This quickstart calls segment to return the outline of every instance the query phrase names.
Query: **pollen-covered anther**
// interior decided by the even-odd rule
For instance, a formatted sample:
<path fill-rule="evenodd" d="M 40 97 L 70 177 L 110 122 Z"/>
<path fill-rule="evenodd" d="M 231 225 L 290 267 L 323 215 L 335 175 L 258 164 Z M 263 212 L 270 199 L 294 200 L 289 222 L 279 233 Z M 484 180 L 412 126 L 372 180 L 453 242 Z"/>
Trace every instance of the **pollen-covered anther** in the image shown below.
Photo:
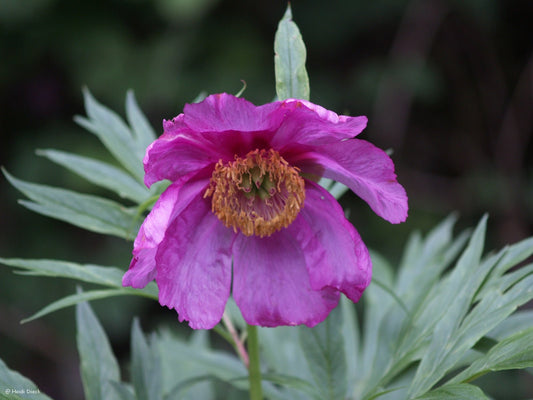
<path fill-rule="evenodd" d="M 203 197 L 212 196 L 212 212 L 228 227 L 233 228 L 235 232 L 240 231 L 247 236 L 255 235 L 260 237 L 269 236 L 280 229 L 288 227 L 295 219 L 303 206 L 305 195 L 305 184 L 299 169 L 290 165 L 274 150 L 257 149 L 250 152 L 243 158 L 235 156 L 235 161 L 225 163 L 220 160 L 216 165 L 211 178 L 210 184 Z"/>

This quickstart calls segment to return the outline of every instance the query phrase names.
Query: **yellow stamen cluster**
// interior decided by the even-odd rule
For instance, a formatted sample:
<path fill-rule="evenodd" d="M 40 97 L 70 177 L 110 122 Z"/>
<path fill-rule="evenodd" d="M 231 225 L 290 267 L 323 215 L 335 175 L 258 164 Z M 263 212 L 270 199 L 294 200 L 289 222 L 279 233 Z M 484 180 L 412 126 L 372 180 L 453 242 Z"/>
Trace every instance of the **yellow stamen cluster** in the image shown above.
<path fill-rule="evenodd" d="M 269 236 L 273 233 L 290 225 L 294 220 L 303 206 L 305 195 L 305 183 L 299 172 L 298 168 L 290 166 L 275 150 L 256 149 L 250 152 L 243 158 L 235 156 L 235 161 L 224 163 L 220 160 L 215 166 L 209 186 L 203 197 L 212 196 L 212 212 L 228 227 L 232 227 L 236 233 L 239 229 L 246 236 L 256 235 L 260 237 Z"/>

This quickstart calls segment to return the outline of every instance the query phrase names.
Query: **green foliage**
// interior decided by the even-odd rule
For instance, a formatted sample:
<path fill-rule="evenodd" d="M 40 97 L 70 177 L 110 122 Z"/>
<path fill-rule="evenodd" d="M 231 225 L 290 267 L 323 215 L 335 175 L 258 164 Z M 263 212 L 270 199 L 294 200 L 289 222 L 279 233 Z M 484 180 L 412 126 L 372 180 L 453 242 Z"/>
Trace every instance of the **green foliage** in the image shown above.
<path fill-rule="evenodd" d="M 33 201 L 20 200 L 20 204 L 35 212 L 67 222 L 90 231 L 117 236 L 125 239 L 132 240 L 140 224 L 140 216 L 135 208 L 127 208 L 117 202 L 95 196 L 77 193 L 69 190 L 32 183 L 17 179 L 4 170 L 4 174 L 9 182 Z"/>
<path fill-rule="evenodd" d="M 90 231 L 117 236 L 132 241 L 142 220 L 142 213 L 164 188 L 165 184 L 155 185 L 149 191 L 143 184 L 143 170 L 142 161 L 146 148 L 155 138 L 154 131 L 139 108 L 132 92 L 128 92 L 126 99 L 126 113 L 130 127 L 115 113 L 96 101 L 88 90 L 84 90 L 85 102 L 88 118 L 77 116 L 76 121 L 98 137 L 123 168 L 117 167 L 101 161 L 78 155 L 51 149 L 37 151 L 39 154 L 75 173 L 90 182 L 114 192 L 124 199 L 135 202 L 138 206 L 128 207 L 113 200 L 54 187 L 27 182 L 14 177 L 3 169 L 4 174 L 11 184 L 27 196 L 31 201 L 21 200 L 21 204 L 38 213 L 67 222 Z"/>
<path fill-rule="evenodd" d="M 163 400 L 162 385 L 162 367 L 160 358 L 158 352 L 153 350 L 144 336 L 140 328 L 137 318 L 133 323 L 131 337 L 131 352 L 132 356 L 131 375 L 132 383 L 138 400 Z"/>
<path fill-rule="evenodd" d="M 101 161 L 74 154 L 51 149 L 45 150 L 38 150 L 37 154 L 43 156 L 56 163 L 70 170 L 90 182 L 94 184 L 115 192 L 121 197 L 139 203 L 143 202 L 149 195 L 148 189 L 124 171 L 114 166 Z"/>
<path fill-rule="evenodd" d="M 143 181 L 144 174 L 142 163 L 146 146 L 142 147 L 146 142 L 147 136 L 153 135 L 153 132 L 135 129 L 131 130 L 118 115 L 98 102 L 94 98 L 88 90 L 84 89 L 85 106 L 88 118 L 76 116 L 75 121 L 97 136 L 114 157 L 139 181 Z M 131 108 L 131 115 L 134 115 L 137 108 Z"/>
<path fill-rule="evenodd" d="M 310 92 L 308 77 L 305 67 L 306 53 L 306 49 L 299 30 L 297 26 L 292 20 L 292 14 L 289 5 L 283 18 L 280 22 L 275 37 L 274 47 L 275 55 L 275 59 L 276 92 L 279 100 L 284 100 L 290 98 L 309 100 Z"/>
<path fill-rule="evenodd" d="M 466 400 L 488 400 L 489 398 L 477 387 L 472 385 L 466 384 L 448 384 L 426 394 L 416 398 L 416 400 L 436 400 L 443 399 Z"/>
<path fill-rule="evenodd" d="M 347 384 L 346 380 L 346 362 L 344 344 L 342 332 L 339 328 L 342 324 L 340 308 L 336 308 L 324 322 L 312 329 L 301 329 L 299 338 L 302 349 L 315 384 L 316 391 L 320 394 L 320 398 L 331 400 L 337 399 L 345 397 Z"/>
<path fill-rule="evenodd" d="M 38 388 L 34 383 L 17 372 L 10 370 L 4 362 L 0 358 L 0 399 L 19 400 L 51 400 L 51 398 L 40 392 Z"/>
<path fill-rule="evenodd" d="M 344 299 L 325 321 L 314 328 L 298 327 L 263 328 L 258 330 L 262 347 L 264 395 L 270 399 L 433 399 L 459 398 L 482 399 L 488 398 L 474 383 L 475 379 L 492 371 L 533 367 L 533 330 L 531 323 L 532 312 L 515 310 L 533 298 L 533 264 L 514 268 L 533 254 L 533 237 L 483 257 L 487 217 L 483 218 L 471 235 L 467 231 L 454 238 L 452 232 L 455 220 L 452 215 L 424 237 L 415 232 L 409 239 L 400 266 L 395 269 L 376 252 L 372 252 L 374 280 L 363 296 L 363 315 L 358 319 L 353 305 Z M 103 288 L 73 294 L 52 303 L 24 321 L 29 321 L 65 307 L 77 304 L 77 326 L 82 378 L 87 399 L 163 400 L 220 398 L 218 389 L 232 390 L 232 397 L 243 398 L 248 387 L 247 370 L 236 356 L 210 348 L 207 332 L 195 332 L 188 341 L 164 332 L 145 337 L 137 320 L 133 323 L 131 347 L 131 384 L 121 382 L 118 365 L 103 329 L 85 301 L 128 294 L 157 299 L 157 287 L 152 281 L 143 291 L 121 287 L 123 269 L 44 259 L 0 259 L 1 264 L 16 268 L 19 274 L 72 279 Z M 101 105 L 86 91 L 88 119 L 77 119 L 98 136 L 123 167 L 55 150 L 44 150 L 39 153 L 95 184 L 99 185 L 138 205 L 128 208 L 112 200 L 22 181 L 4 172 L 11 183 L 31 199 L 22 205 L 89 230 L 132 239 L 144 210 L 157 198 L 157 189 L 145 190 L 132 156 L 141 157 L 141 148 L 151 141 L 154 135 L 132 94 L 128 94 L 126 105 L 129 127 L 116 115 Z M 0 363 L 0 381 L 1 385 L 35 385 Z M 244 323 L 234 303 L 229 301 L 227 313 L 237 328 L 244 329 Z M 324 185 L 339 196 L 344 189 L 326 181 Z M 216 329 L 232 342 L 232 335 L 221 326 Z M 289 24 L 290 13 L 283 18 Z"/>
<path fill-rule="evenodd" d="M 382 302 L 388 294 L 374 285 L 370 287 L 366 297 L 367 303 L 363 344 L 364 354 L 360 365 L 367 365 L 369 371 L 359 384 L 356 397 L 370 398 L 393 388 L 401 388 L 389 394 L 389 398 L 415 398 L 429 392 L 446 377 L 484 355 L 476 350 L 476 346 L 485 336 L 491 337 L 491 331 L 521 305 L 533 298 L 531 268 L 525 267 L 528 274 L 504 273 L 512 267 L 523 261 L 533 253 L 533 240 L 529 239 L 504 249 L 496 254 L 481 258 L 487 218 L 482 219 L 453 269 L 442 275 L 464 241 L 464 235 L 453 241 L 450 235 L 453 222 L 451 218 L 433 230 L 424 242 L 415 234 L 409 242 L 397 279 L 393 277 L 389 267 L 382 265 L 375 269 L 375 276 L 382 281 L 388 283 L 409 308 L 407 315 L 401 305 L 392 299 Z M 405 373 L 414 374 L 403 389 L 394 382 Z M 514 349 L 524 355 L 528 347 Z M 373 301 L 382 303 L 378 310 L 373 307 Z"/>
<path fill-rule="evenodd" d="M 123 271 L 115 267 L 106 267 L 94 265 L 82 265 L 70 262 L 55 260 L 6 259 L 0 257 L 0 263 L 13 267 L 20 268 L 27 270 L 23 272 L 17 271 L 21 274 L 36 276 L 59 277 L 68 278 L 109 287 L 109 289 L 99 290 L 93 290 L 74 294 L 63 298 L 50 304 L 31 316 L 21 322 L 28 322 L 46 315 L 50 313 L 76 304 L 80 302 L 93 300 L 122 295 L 139 295 L 154 299 L 157 299 L 158 290 L 154 282 L 149 283 L 144 289 L 139 290 L 123 287 L 121 283 L 122 279 Z"/>
<path fill-rule="evenodd" d="M 120 396 L 116 394 L 111 383 L 113 381 L 118 382 L 120 379 L 120 373 L 117 361 L 113 353 L 108 339 L 103 329 L 95 315 L 87 303 L 79 303 L 76 308 L 77 341 L 80 360 L 80 366 L 81 374 L 86 400 L 96 400 L 107 399 L 111 400 L 120 399 Z"/>

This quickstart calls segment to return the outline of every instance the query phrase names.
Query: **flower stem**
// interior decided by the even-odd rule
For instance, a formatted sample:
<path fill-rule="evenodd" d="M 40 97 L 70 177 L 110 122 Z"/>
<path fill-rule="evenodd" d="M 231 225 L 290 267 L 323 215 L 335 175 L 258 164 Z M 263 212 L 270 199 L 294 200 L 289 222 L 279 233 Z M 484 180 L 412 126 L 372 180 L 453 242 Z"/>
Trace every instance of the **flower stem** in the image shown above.
<path fill-rule="evenodd" d="M 249 370 L 249 382 L 250 386 L 249 390 L 250 394 L 250 400 L 262 400 L 263 396 L 261 382 L 261 378 L 259 354 L 259 346 L 257 330 L 257 326 L 247 325 L 247 333 L 249 364 L 248 368 Z"/>
<path fill-rule="evenodd" d="M 230 336 L 229 339 L 230 342 L 234 347 L 237 353 L 243 362 L 247 369 L 249 366 L 249 358 L 246 350 L 244 346 L 244 340 L 239 337 L 238 333 L 233 324 L 226 310 L 223 314 L 222 320 Z"/>

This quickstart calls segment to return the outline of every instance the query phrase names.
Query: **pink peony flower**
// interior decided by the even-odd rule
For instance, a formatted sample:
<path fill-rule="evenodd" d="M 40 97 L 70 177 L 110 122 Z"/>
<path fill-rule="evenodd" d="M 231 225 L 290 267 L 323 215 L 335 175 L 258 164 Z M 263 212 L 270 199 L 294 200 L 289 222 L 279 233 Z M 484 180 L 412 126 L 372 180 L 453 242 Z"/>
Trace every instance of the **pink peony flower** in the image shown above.
<path fill-rule="evenodd" d="M 404 188 L 397 182 L 392 160 L 381 150 L 366 141 L 352 138 L 366 128 L 367 118 L 342 116 L 307 101 L 291 99 L 258 106 L 225 93 L 208 96 L 202 103 L 185 105 L 184 112 L 170 121 L 164 121 L 164 134 L 148 147 L 144 161 L 146 186 L 165 178 L 173 182 L 161 196 L 142 225 L 135 241 L 131 265 L 123 278 L 123 285 L 141 288 L 154 278 L 158 284 L 160 304 L 177 310 L 180 321 L 187 320 L 192 328 L 210 329 L 220 321 L 231 290 L 247 324 L 269 326 L 304 324 L 312 327 L 322 321 L 337 304 L 341 292 L 356 303 L 371 280 L 371 262 L 367 248 L 335 199 L 314 180 L 323 176 L 343 183 L 369 204 L 375 213 L 394 224 L 407 218 L 407 198 Z"/>

